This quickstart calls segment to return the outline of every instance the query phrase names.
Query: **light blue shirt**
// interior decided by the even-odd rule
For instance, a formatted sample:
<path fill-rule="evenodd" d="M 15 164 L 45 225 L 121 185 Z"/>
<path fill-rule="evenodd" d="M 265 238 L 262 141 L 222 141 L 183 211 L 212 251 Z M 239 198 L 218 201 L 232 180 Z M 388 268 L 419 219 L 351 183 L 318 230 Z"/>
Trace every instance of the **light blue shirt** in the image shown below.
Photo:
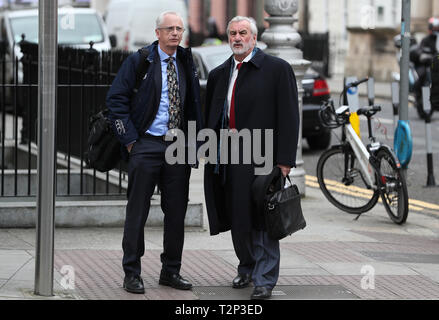
<path fill-rule="evenodd" d="M 168 64 L 165 60 L 169 58 L 168 54 L 161 50 L 160 46 L 158 46 L 158 51 L 161 63 L 162 81 L 162 88 L 160 102 L 158 111 L 155 119 L 149 128 L 146 132 L 149 134 L 156 136 L 162 136 L 166 134 L 168 130 L 169 112 L 168 114 L 169 104 L 168 90 L 167 73 L 167 66 Z M 177 80 L 178 78 L 178 69 L 176 61 L 176 52 L 171 56 L 174 58 L 173 62 L 177 72 Z"/>

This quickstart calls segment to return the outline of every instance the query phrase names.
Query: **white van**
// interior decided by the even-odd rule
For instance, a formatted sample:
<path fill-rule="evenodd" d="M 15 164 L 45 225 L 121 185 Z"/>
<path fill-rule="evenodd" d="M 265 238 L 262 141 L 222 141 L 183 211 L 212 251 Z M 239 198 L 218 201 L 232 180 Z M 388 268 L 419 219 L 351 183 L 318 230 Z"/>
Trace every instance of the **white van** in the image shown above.
<path fill-rule="evenodd" d="M 188 11 L 184 0 L 153 0 L 143 1 L 121 0 L 110 0 L 105 17 L 105 21 L 110 35 L 115 41 L 115 48 L 130 51 L 134 51 L 157 40 L 155 32 L 156 25 L 155 25 L 157 17 L 164 11 L 175 11 L 181 15 L 186 30 L 183 35 L 181 45 L 185 47 L 188 45 L 188 37 L 189 33 L 188 26 Z"/>
<path fill-rule="evenodd" d="M 90 41 L 94 42 L 93 48 L 99 51 L 111 50 L 111 44 L 105 24 L 101 16 L 95 9 L 87 8 L 66 7 L 58 9 L 58 44 L 62 46 L 68 46 L 78 48 L 90 48 Z M 39 28 L 38 9 L 20 9 L 18 10 L 6 10 L 0 12 L 0 46 L 6 56 L 6 61 L 12 61 L 16 58 L 20 59 L 22 55 L 20 47 L 18 44 L 22 39 L 23 34 L 26 41 L 38 43 Z M 13 77 L 12 70 L 12 63 L 7 63 L 6 72 L 6 78 L 9 83 Z M 18 75 L 18 81 L 21 82 L 22 77 L 21 64 L 19 64 Z"/>
<path fill-rule="evenodd" d="M 93 48 L 99 51 L 110 50 L 111 46 L 107 30 L 102 18 L 95 9 L 66 7 L 58 9 L 58 44 L 80 48 L 88 48 L 90 40 L 94 42 Z M 20 56 L 20 51 L 19 47 L 17 48 L 16 44 L 22 40 L 23 33 L 26 41 L 38 43 L 38 27 L 39 23 L 38 14 L 38 9 L 28 9 L 26 10 L 8 10 L 0 13 L 0 22 L 1 34 L 0 39 L 6 43 L 9 50 L 13 50 L 14 45 L 16 56 Z"/>

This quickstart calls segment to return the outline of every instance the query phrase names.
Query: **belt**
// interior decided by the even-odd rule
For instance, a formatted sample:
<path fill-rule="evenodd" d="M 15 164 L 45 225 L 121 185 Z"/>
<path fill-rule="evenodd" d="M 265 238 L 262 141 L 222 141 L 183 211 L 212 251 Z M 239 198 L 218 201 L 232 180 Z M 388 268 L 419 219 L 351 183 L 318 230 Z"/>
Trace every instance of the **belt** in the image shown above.
<path fill-rule="evenodd" d="M 172 143 L 176 140 L 174 139 L 170 141 L 166 141 L 166 139 L 165 141 L 166 135 L 157 136 L 149 134 L 150 133 L 144 133 L 144 137 L 145 137 L 156 140 L 162 141 L 168 143 Z"/>
<path fill-rule="evenodd" d="M 158 136 L 152 135 L 148 133 L 145 133 L 144 135 L 145 137 L 158 140 L 165 141 L 165 139 L 166 135 Z"/>

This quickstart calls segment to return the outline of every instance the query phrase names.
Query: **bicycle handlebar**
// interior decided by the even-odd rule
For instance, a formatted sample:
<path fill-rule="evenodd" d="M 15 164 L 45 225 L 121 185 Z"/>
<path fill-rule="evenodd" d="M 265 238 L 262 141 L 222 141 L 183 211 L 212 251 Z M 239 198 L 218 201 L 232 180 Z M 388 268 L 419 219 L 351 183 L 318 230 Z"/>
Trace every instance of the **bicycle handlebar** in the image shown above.
<path fill-rule="evenodd" d="M 342 92 L 340 94 L 339 101 L 339 105 L 341 105 L 341 102 L 342 98 L 349 88 L 356 87 L 361 84 L 368 81 L 369 80 L 368 76 L 367 78 L 362 79 L 351 83 L 347 85 L 344 85 Z"/>
<path fill-rule="evenodd" d="M 351 87 L 356 87 L 361 84 L 368 81 L 369 80 L 368 76 L 367 78 L 362 79 L 349 84 L 349 85 L 346 86 L 346 89 L 353 88 Z"/>

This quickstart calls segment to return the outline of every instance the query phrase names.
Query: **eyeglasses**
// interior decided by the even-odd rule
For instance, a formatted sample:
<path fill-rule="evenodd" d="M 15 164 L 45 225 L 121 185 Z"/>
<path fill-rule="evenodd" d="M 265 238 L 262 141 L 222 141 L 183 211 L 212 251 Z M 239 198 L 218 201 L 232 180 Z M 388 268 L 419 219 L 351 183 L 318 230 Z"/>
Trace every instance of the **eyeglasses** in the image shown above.
<path fill-rule="evenodd" d="M 174 30 L 179 34 L 183 33 L 186 30 L 183 28 L 178 26 L 174 27 L 175 26 L 171 26 L 167 27 L 160 27 L 156 29 L 164 30 L 166 33 L 170 33 L 174 31 Z"/>

